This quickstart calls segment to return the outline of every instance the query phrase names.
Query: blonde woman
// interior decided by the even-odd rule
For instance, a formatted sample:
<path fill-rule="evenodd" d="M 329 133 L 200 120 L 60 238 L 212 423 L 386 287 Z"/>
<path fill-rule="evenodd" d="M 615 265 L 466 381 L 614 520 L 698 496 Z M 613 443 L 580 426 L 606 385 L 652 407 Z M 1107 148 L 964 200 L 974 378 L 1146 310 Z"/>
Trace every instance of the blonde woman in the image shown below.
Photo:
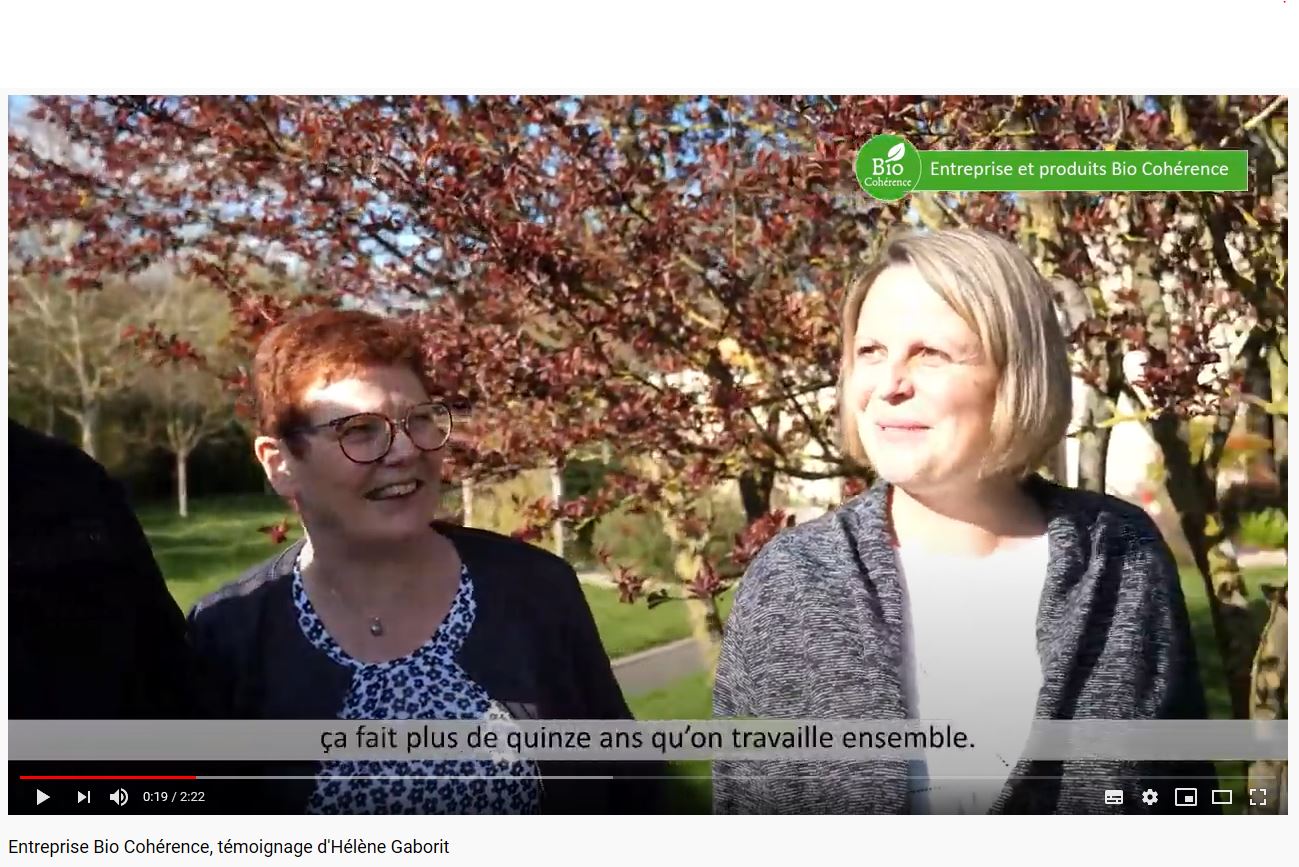
<path fill-rule="evenodd" d="M 1199 776 L 1210 786 L 1213 768 L 1110 761 L 1021 761 L 1033 719 L 1147 719 L 1205 717 L 1204 699 L 1176 567 L 1160 533 L 1143 511 L 1113 497 L 1061 487 L 1035 473 L 1066 434 L 1071 407 L 1066 348 L 1047 284 L 1016 246 L 986 232 L 953 230 L 897 238 L 847 295 L 842 313 L 841 418 L 845 448 L 879 475 L 873 488 L 816 520 L 784 532 L 766 546 L 743 577 L 723 643 L 713 702 L 716 716 L 951 720 L 974 744 L 964 749 L 930 749 L 922 761 L 714 763 L 717 812 L 1075 812 L 1162 809 L 1174 798 L 1167 774 Z M 1104 792 L 1122 788 L 1124 806 L 1105 803 Z M 1152 806 L 1141 795 L 1151 787 L 1162 797 Z"/>

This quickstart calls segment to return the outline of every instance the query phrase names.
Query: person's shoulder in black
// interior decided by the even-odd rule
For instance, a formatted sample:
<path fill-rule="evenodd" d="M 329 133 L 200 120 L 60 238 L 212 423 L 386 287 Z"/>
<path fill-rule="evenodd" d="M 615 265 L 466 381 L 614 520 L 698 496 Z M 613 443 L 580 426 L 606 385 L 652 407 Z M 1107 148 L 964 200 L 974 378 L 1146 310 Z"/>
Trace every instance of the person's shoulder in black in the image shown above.
<path fill-rule="evenodd" d="M 127 503 L 125 492 L 98 463 L 76 447 L 9 421 L 9 488 L 10 718 L 23 719 L 187 718 L 199 715 L 198 688 L 195 682 L 184 617 L 169 593 L 141 526 Z"/>

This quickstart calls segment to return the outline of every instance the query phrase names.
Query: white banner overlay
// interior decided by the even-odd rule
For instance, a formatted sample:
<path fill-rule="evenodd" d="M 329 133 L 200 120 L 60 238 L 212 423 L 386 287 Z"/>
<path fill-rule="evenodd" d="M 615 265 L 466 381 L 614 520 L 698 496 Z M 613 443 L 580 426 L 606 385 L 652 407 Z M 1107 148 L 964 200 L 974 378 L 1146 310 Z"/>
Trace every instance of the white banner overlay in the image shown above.
<path fill-rule="evenodd" d="M 497 720 L 463 721 L 407 720 L 91 721 L 87 720 L 9 721 L 9 761 L 341 761 L 534 760 L 592 761 L 731 760 L 902 760 L 923 758 L 927 751 L 939 749 L 968 750 L 977 748 L 980 732 L 940 720 L 839 720 Z M 1127 721 L 1037 721 L 1021 757 L 1040 760 L 1215 761 L 1287 760 L 1287 722 L 1199 720 Z"/>

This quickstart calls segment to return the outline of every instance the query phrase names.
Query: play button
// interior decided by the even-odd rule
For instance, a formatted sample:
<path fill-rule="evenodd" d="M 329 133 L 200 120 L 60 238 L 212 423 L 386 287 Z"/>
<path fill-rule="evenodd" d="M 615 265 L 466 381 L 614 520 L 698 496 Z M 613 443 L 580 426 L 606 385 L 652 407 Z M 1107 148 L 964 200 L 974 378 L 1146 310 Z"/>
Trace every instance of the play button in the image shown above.
<path fill-rule="evenodd" d="M 50 799 L 50 796 L 38 789 L 36 791 L 36 804 L 39 805 Z"/>

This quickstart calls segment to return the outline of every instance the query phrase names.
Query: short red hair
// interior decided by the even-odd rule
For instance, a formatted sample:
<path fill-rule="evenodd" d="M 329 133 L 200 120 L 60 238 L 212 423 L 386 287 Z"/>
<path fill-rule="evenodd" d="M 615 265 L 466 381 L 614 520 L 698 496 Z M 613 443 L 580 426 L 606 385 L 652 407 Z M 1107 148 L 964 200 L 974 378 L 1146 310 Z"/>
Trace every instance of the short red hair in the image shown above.
<path fill-rule="evenodd" d="M 258 345 L 253 364 L 253 385 L 256 402 L 256 416 L 259 433 L 284 439 L 309 420 L 301 399 L 308 389 L 321 382 L 325 384 L 372 367 L 407 367 L 419 377 L 426 389 L 430 389 L 420 336 L 414 329 L 396 320 L 363 311 L 327 309 L 293 318 L 272 329 Z"/>

